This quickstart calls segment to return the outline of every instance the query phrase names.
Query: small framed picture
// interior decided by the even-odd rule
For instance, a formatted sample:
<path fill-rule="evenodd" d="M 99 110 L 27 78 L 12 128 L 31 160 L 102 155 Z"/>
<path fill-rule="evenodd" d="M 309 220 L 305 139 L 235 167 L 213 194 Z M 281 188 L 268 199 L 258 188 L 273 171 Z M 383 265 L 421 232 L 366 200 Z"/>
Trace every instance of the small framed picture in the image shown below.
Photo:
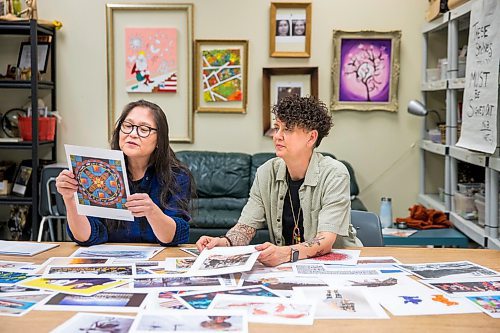
<path fill-rule="evenodd" d="M 50 43 L 44 42 L 38 42 L 38 71 L 41 73 L 45 73 L 47 68 L 48 61 L 50 48 Z M 31 44 L 28 42 L 22 42 L 21 45 L 18 60 L 17 67 L 21 69 L 31 68 Z"/>
<path fill-rule="evenodd" d="M 32 167 L 24 165 L 20 165 L 19 169 L 14 182 L 12 190 L 12 193 L 21 196 L 25 196 L 28 185 L 29 187 L 32 171 Z"/>
<path fill-rule="evenodd" d="M 270 57 L 310 57 L 311 29 L 311 3 L 300 3 L 271 3 L 270 24 Z"/>

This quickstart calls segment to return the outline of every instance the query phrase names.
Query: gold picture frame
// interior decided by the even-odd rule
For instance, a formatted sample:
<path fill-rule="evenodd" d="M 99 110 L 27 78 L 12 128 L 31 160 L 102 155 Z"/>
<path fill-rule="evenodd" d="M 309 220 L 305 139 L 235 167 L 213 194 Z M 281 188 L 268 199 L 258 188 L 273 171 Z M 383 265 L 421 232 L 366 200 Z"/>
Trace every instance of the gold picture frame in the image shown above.
<path fill-rule="evenodd" d="M 248 94 L 248 40 L 195 40 L 195 78 L 194 82 L 195 108 L 196 112 L 229 113 L 246 113 Z M 224 84 L 223 89 L 217 89 Z"/>
<path fill-rule="evenodd" d="M 281 91 L 285 89 L 285 95 L 297 93 L 301 96 L 309 95 L 318 98 L 319 89 L 318 82 L 318 67 L 287 67 L 285 68 L 263 68 L 263 79 L 262 83 L 263 91 L 262 123 L 263 127 L 263 135 L 271 137 L 270 133 L 272 129 L 272 117 L 271 110 L 273 105 L 277 103 Z"/>
<path fill-rule="evenodd" d="M 312 3 L 308 2 L 272 2 L 270 12 L 270 32 L 269 36 L 270 44 L 270 57 L 306 58 L 310 57 L 311 43 L 312 19 Z"/>
<path fill-rule="evenodd" d="M 170 143 L 192 143 L 194 139 L 193 118 L 193 95 L 192 91 L 193 65 L 193 21 L 194 11 L 193 4 L 107 4 L 106 8 L 108 85 L 107 89 L 108 103 L 108 132 L 111 137 L 115 122 L 121 112 L 121 108 L 129 102 L 140 99 L 146 99 L 159 105 L 165 111 L 170 127 Z M 126 73 L 122 69 L 127 60 L 126 53 L 125 30 L 131 27 L 138 27 L 148 29 L 162 27 L 175 29 L 177 34 L 176 41 L 176 82 L 177 88 L 175 92 L 143 93 L 135 92 L 131 93 L 126 91 L 125 86 Z"/>
<path fill-rule="evenodd" d="M 390 31 L 386 32 L 368 31 L 351 32 L 336 30 L 333 34 L 333 54 L 331 83 L 332 82 L 331 111 L 347 110 L 362 111 L 374 111 L 379 110 L 393 112 L 398 111 L 398 85 L 400 70 L 400 51 L 401 31 Z"/>

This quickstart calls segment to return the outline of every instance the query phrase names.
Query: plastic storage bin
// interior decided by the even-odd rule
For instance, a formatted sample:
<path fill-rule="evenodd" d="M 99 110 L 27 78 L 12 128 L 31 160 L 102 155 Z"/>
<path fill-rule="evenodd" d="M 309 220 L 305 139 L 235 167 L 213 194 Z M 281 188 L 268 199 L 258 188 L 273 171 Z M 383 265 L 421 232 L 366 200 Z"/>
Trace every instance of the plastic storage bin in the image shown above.
<path fill-rule="evenodd" d="M 484 183 L 458 183 L 458 191 L 463 194 L 470 196 L 472 196 L 476 193 L 484 193 L 484 189 L 485 187 Z"/>
<path fill-rule="evenodd" d="M 38 123 L 39 132 L 38 134 L 39 140 L 46 141 L 50 141 L 54 140 L 56 127 L 56 117 L 39 117 L 38 119 L 39 125 Z M 32 117 L 25 117 L 19 116 L 18 120 L 18 124 L 20 131 L 21 138 L 25 141 L 32 141 Z"/>
<path fill-rule="evenodd" d="M 477 211 L 474 200 L 474 196 L 468 196 L 457 191 L 454 195 L 455 210 L 458 214 L 464 218 L 469 220 L 473 220 L 477 219 Z"/>
<path fill-rule="evenodd" d="M 475 199 L 474 202 L 477 210 L 478 224 L 482 226 L 486 225 L 485 224 L 485 203 L 486 202 Z"/>

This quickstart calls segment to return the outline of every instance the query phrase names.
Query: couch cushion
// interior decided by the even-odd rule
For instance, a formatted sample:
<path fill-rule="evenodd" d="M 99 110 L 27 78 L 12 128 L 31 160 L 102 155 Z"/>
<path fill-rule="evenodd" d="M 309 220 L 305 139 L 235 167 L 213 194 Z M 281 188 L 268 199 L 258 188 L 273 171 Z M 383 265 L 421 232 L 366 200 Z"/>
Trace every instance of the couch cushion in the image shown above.
<path fill-rule="evenodd" d="M 250 186 L 249 184 L 251 157 L 249 154 L 239 153 L 226 153 L 203 151 L 181 151 L 176 153 L 177 158 L 188 167 L 192 173 L 194 178 L 197 190 L 197 196 L 200 198 L 215 198 L 219 197 L 248 198 Z"/>

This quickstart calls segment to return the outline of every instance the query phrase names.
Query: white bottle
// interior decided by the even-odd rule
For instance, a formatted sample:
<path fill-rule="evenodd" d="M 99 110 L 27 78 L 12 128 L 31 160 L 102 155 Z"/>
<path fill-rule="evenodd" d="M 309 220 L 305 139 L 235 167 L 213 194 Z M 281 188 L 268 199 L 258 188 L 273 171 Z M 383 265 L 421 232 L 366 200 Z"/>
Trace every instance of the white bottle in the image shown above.
<path fill-rule="evenodd" d="M 382 197 L 381 199 L 380 210 L 380 216 L 381 224 L 382 228 L 391 228 L 393 223 L 392 218 L 392 205 L 391 198 Z"/>

